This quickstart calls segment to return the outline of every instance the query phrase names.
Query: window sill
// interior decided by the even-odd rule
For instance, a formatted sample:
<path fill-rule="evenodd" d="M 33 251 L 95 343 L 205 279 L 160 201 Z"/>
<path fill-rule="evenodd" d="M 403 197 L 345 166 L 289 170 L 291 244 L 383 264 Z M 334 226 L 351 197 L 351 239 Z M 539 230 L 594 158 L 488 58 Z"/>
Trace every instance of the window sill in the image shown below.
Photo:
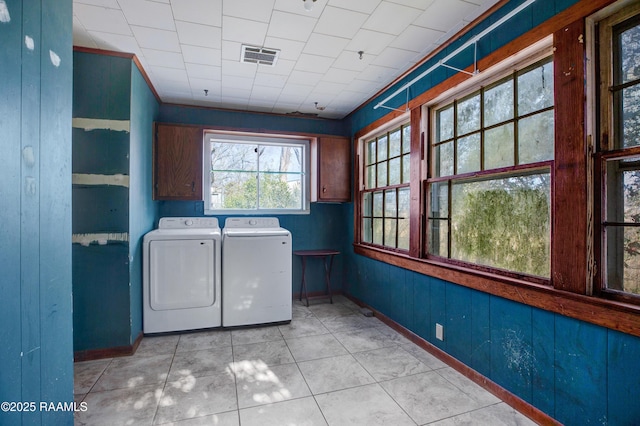
<path fill-rule="evenodd" d="M 357 254 L 426 275 L 534 307 L 640 337 L 640 306 L 632 304 L 558 290 L 549 286 L 503 276 L 496 274 L 459 267 L 432 260 L 414 258 L 404 254 L 392 252 L 360 244 L 354 243 L 354 250 Z"/>

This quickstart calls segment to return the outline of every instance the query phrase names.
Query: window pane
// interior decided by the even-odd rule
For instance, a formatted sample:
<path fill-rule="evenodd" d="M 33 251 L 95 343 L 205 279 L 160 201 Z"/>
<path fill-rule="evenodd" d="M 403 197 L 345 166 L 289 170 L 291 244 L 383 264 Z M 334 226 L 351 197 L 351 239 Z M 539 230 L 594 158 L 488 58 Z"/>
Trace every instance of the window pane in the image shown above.
<path fill-rule="evenodd" d="M 472 172 L 480 170 L 480 134 L 476 133 L 459 139 L 457 141 L 457 169 L 456 174 Z"/>
<path fill-rule="evenodd" d="M 302 207 L 301 175 L 295 175 L 279 173 L 258 173 L 259 192 L 258 199 L 258 208 L 263 209 L 293 209 Z"/>
<path fill-rule="evenodd" d="M 367 143 L 366 156 L 366 163 L 367 165 L 372 164 L 376 162 L 376 144 L 375 140 Z"/>
<path fill-rule="evenodd" d="M 362 212 L 363 216 L 371 217 L 372 215 L 372 193 L 368 192 L 367 192 L 363 194 L 362 208 Z"/>
<path fill-rule="evenodd" d="M 614 160 L 607 163 L 606 177 L 607 177 L 606 197 L 607 205 L 607 215 L 606 220 L 610 222 L 640 223 L 640 158 L 633 162 L 621 160 Z M 638 253 L 640 256 L 640 247 L 638 247 Z"/>
<path fill-rule="evenodd" d="M 389 160 L 389 180 L 388 184 L 391 185 L 401 184 L 401 159 L 402 158 L 399 157 Z"/>
<path fill-rule="evenodd" d="M 384 245 L 390 247 L 396 247 L 397 223 L 397 219 L 385 219 L 384 222 L 385 228 L 384 241 Z"/>
<path fill-rule="evenodd" d="M 553 106 L 553 66 L 551 61 L 518 76 L 518 116 L 523 115 Z"/>
<path fill-rule="evenodd" d="M 632 147 L 640 145 L 640 86 L 633 86 L 622 90 L 622 121 L 622 134 L 623 144 L 622 148 Z"/>
<path fill-rule="evenodd" d="M 519 120 L 518 135 L 518 140 L 519 164 L 525 164 L 549 160 L 553 160 L 554 147 L 553 149 L 554 139 L 554 116 L 553 111 L 548 111 L 543 113 L 534 115 L 525 119 Z"/>
<path fill-rule="evenodd" d="M 438 142 L 453 138 L 454 134 L 454 124 L 453 104 L 447 107 L 436 112 L 436 142 Z"/>
<path fill-rule="evenodd" d="M 484 126 L 490 126 L 513 118 L 513 102 L 514 98 L 513 87 L 513 80 L 511 79 L 507 81 L 487 90 L 486 91 L 484 97 Z"/>
<path fill-rule="evenodd" d="M 383 219 L 379 218 L 381 219 L 373 219 L 373 236 L 372 241 L 375 245 L 376 244 L 382 245 L 383 243 L 382 236 L 383 238 Z"/>
<path fill-rule="evenodd" d="M 387 217 L 393 217 L 393 218 L 397 217 L 396 193 L 395 189 L 385 191 L 384 210 L 384 216 Z"/>
<path fill-rule="evenodd" d="M 402 156 L 402 183 L 409 183 L 410 181 L 410 154 L 406 154 Z"/>
<path fill-rule="evenodd" d="M 429 253 L 431 254 L 443 257 L 448 257 L 448 224 L 447 220 L 431 219 L 428 221 Z"/>
<path fill-rule="evenodd" d="M 435 169 L 434 172 L 435 177 L 449 176 L 453 174 L 454 159 L 453 152 L 453 142 L 448 142 L 440 145 L 437 145 L 434 149 L 434 161 L 433 161 Z"/>
<path fill-rule="evenodd" d="M 550 257 L 550 173 L 543 173 L 480 181 L 453 183 L 452 190 L 451 257 L 463 261 L 549 278 Z"/>
<path fill-rule="evenodd" d="M 389 158 L 395 157 L 400 155 L 401 151 L 401 146 L 402 142 L 401 137 L 401 129 L 397 129 L 389 134 Z"/>
<path fill-rule="evenodd" d="M 362 241 L 364 242 L 371 243 L 372 241 L 372 219 L 370 218 L 363 218 L 362 225 Z"/>
<path fill-rule="evenodd" d="M 385 161 L 381 163 L 378 163 L 377 168 L 378 175 L 377 176 L 377 187 L 381 187 L 389 185 L 388 184 L 388 179 L 387 181 L 388 173 L 388 163 Z"/>
<path fill-rule="evenodd" d="M 282 146 L 258 146 L 259 160 L 259 167 L 260 171 L 289 172 L 300 173 L 302 170 L 302 164 L 301 149 L 292 147 Z"/>
<path fill-rule="evenodd" d="M 480 127 L 480 95 L 477 94 L 458 103 L 457 112 L 457 135 L 463 135 L 479 129 Z"/>
<path fill-rule="evenodd" d="M 405 125 L 407 126 L 403 126 L 403 133 L 402 140 L 403 138 L 402 147 L 402 152 L 405 153 L 409 153 L 410 151 L 411 139 L 411 126 L 409 125 Z"/>
<path fill-rule="evenodd" d="M 410 204 L 410 192 L 409 188 L 402 188 L 398 190 L 398 227 L 397 231 L 398 233 L 398 248 L 408 250 L 409 248 Z"/>
<path fill-rule="evenodd" d="M 366 180 L 365 187 L 369 189 L 375 188 L 376 186 L 376 165 L 374 164 L 375 165 L 367 166 L 366 171 Z"/>
<path fill-rule="evenodd" d="M 502 126 L 485 131 L 484 148 L 484 169 L 486 170 L 503 167 L 514 166 L 514 128 L 513 123 L 509 123 Z"/>
<path fill-rule="evenodd" d="M 387 136 L 383 136 L 379 138 L 378 137 L 377 150 L 377 161 L 382 161 L 388 158 L 387 155 L 387 150 L 388 140 Z"/>
<path fill-rule="evenodd" d="M 212 174 L 211 197 L 211 204 L 213 209 L 221 208 L 228 209 L 257 209 L 257 174 L 252 172 L 213 172 Z"/>
<path fill-rule="evenodd" d="M 435 183 L 431 184 L 430 191 L 431 198 L 430 199 L 430 211 L 429 216 L 435 218 L 448 218 L 448 182 L 444 182 L 442 183 Z"/>
<path fill-rule="evenodd" d="M 622 71 L 620 80 L 617 84 L 629 82 L 640 78 L 640 68 L 638 63 L 638 59 L 640 56 L 640 26 L 635 26 L 625 31 L 620 34 L 620 59 Z"/>
<path fill-rule="evenodd" d="M 383 215 L 383 193 L 384 192 L 381 191 L 373 193 L 373 215 L 376 217 L 382 217 Z"/>
<path fill-rule="evenodd" d="M 249 144 L 225 143 L 211 142 L 211 158 L 212 170 L 219 170 L 223 171 L 227 170 L 244 171 L 257 171 L 257 146 Z"/>
<path fill-rule="evenodd" d="M 605 233 L 607 252 L 607 288 L 623 291 L 635 294 L 640 294 L 640 227 L 628 227 L 617 226 L 613 227 L 606 227 Z"/>

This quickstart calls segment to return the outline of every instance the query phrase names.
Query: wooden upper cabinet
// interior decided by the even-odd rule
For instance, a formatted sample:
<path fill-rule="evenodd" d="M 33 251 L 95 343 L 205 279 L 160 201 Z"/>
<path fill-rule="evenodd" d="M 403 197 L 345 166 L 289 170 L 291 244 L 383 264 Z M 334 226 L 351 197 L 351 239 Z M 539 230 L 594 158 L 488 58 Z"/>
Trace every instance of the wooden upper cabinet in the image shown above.
<path fill-rule="evenodd" d="M 350 184 L 351 174 L 351 142 L 349 138 L 332 136 L 318 138 L 314 151 L 316 158 L 312 160 L 317 168 L 317 184 L 313 185 L 312 190 L 316 190 L 316 197 L 312 196 L 312 201 L 347 202 L 351 200 L 351 188 Z"/>
<path fill-rule="evenodd" d="M 202 200 L 202 177 L 203 129 L 198 127 L 180 126 L 156 123 L 155 132 L 154 155 L 154 200 Z"/>

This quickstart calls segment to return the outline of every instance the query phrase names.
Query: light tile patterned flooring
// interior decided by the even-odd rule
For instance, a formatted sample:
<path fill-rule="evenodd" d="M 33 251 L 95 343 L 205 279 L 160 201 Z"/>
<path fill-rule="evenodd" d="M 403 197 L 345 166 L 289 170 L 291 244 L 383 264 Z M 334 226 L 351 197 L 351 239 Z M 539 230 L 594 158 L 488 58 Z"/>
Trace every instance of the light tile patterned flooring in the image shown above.
<path fill-rule="evenodd" d="M 374 317 L 363 317 L 356 304 L 338 295 L 332 305 L 325 302 L 306 307 L 295 301 L 292 324 L 248 329 L 207 331 L 144 338 L 135 356 L 75 363 L 75 400 L 86 402 L 87 411 L 76 413 L 75 425 L 156 425 L 160 424 L 237 426 L 352 425 L 529 425 L 534 423 L 474 383 L 409 341 Z"/>

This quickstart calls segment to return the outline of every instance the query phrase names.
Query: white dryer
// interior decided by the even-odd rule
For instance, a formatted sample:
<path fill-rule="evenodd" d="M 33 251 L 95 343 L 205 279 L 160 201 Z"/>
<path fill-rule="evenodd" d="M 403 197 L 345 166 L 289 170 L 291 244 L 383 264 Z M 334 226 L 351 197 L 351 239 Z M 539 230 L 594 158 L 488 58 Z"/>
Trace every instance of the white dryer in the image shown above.
<path fill-rule="evenodd" d="M 216 218 L 201 217 L 187 218 L 161 218 L 157 229 L 145 234 L 143 241 L 143 327 L 144 333 L 156 333 L 217 327 L 221 327 L 221 231 Z"/>
<path fill-rule="evenodd" d="M 222 263 L 223 275 L 222 281 L 223 285 L 223 327 L 229 327 L 274 323 L 291 321 L 292 315 L 292 246 L 291 233 L 280 226 L 277 218 L 226 218 L 223 230 L 223 259 Z"/>

